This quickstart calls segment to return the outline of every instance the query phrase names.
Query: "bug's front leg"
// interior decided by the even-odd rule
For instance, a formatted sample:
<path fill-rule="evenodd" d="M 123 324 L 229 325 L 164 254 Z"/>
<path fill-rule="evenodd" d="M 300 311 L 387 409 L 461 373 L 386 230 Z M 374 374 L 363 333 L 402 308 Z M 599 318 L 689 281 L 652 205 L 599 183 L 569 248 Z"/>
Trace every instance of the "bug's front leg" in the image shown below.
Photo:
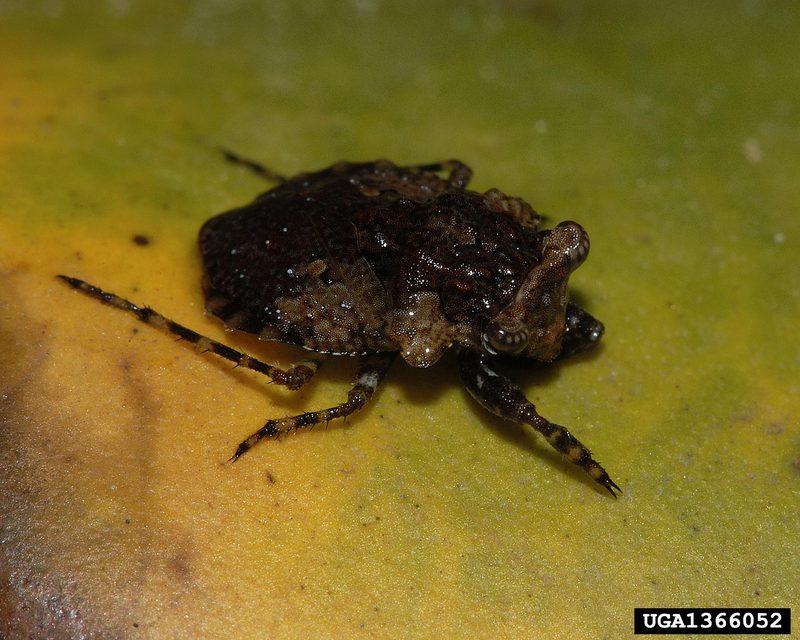
<path fill-rule="evenodd" d="M 589 450 L 572 435 L 565 427 L 550 422 L 538 414 L 534 406 L 516 385 L 490 368 L 487 355 L 471 349 L 463 349 L 459 355 L 459 362 L 461 378 L 471 395 L 484 407 L 491 412 L 506 419 L 519 423 L 529 424 L 546 438 L 549 444 L 574 464 L 580 467 L 600 485 L 616 498 L 615 490 L 621 491 L 600 464 L 593 459 Z"/>
<path fill-rule="evenodd" d="M 398 352 L 389 352 L 365 356 L 359 369 L 356 380 L 350 390 L 346 401 L 333 407 L 278 419 L 270 419 L 258 430 L 241 443 L 230 460 L 235 461 L 262 439 L 276 436 L 285 433 L 350 415 L 365 405 L 374 394 L 396 356 Z"/>

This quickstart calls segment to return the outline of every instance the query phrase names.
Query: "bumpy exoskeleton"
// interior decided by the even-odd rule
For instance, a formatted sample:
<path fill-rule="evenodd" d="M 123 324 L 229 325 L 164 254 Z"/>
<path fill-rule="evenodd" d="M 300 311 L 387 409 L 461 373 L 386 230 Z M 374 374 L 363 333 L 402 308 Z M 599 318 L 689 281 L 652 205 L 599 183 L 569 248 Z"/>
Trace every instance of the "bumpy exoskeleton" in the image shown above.
<path fill-rule="evenodd" d="M 460 161 L 401 167 L 384 160 L 366 163 L 340 163 L 323 170 L 284 179 L 252 161 L 227 153 L 227 158 L 281 183 L 245 206 L 216 216 L 203 224 L 198 241 L 205 269 L 204 288 L 207 309 L 231 328 L 324 354 L 360 355 L 363 360 L 347 400 L 332 408 L 271 420 L 241 443 L 231 459 L 237 459 L 261 439 L 351 414 L 369 401 L 398 352 L 411 367 L 431 367 L 450 346 L 457 350 L 461 377 L 470 394 L 489 411 L 509 420 L 531 425 L 556 449 L 614 495 L 619 488 L 570 431 L 541 417 L 519 388 L 492 368 L 495 359 L 511 357 L 546 363 L 593 348 L 603 334 L 603 324 L 567 299 L 568 276 L 586 259 L 590 239 L 580 224 L 565 221 L 548 230 L 539 230 L 540 218 L 526 202 L 493 189 L 481 194 L 466 188 L 472 171 Z M 274 382 L 296 390 L 311 379 L 322 361 L 319 355 L 283 371 L 198 334 L 161 316 L 77 279 L 60 276 L 71 285 L 239 365 L 264 373 Z"/>

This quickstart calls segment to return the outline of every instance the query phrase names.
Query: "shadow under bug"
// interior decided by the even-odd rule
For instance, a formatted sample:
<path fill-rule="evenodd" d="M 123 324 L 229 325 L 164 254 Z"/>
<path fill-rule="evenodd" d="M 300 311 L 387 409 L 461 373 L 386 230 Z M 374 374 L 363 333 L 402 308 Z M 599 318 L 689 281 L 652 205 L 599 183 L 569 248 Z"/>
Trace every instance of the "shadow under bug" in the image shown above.
<path fill-rule="evenodd" d="M 296 391 L 313 377 L 327 354 L 360 356 L 358 375 L 344 402 L 328 408 L 270 420 L 241 443 L 230 460 L 236 460 L 260 440 L 352 414 L 372 397 L 397 355 L 415 368 L 435 364 L 447 348 L 457 349 L 460 376 L 469 393 L 486 409 L 503 418 L 533 427 L 557 450 L 615 497 L 619 488 L 590 453 L 566 428 L 541 417 L 519 388 L 493 368 L 493 360 L 511 357 L 547 363 L 593 348 L 603 335 L 603 325 L 579 306 L 568 302 L 567 285 L 570 274 L 585 260 L 589 249 L 589 237 L 579 224 L 567 220 L 548 230 L 539 230 L 540 216 L 524 201 L 493 189 L 481 194 L 467 189 L 472 170 L 458 160 L 402 167 L 385 160 L 361 163 L 342 162 L 317 172 L 303 173 L 287 179 L 255 162 L 225 151 L 226 158 L 278 183 L 247 205 L 210 218 L 200 230 L 199 243 L 205 271 L 203 285 L 207 309 L 231 328 L 307 349 L 315 355 L 284 370 L 201 335 L 157 313 L 71 276 L 58 276 L 72 287 L 232 362 L 266 375 L 271 381 Z"/>

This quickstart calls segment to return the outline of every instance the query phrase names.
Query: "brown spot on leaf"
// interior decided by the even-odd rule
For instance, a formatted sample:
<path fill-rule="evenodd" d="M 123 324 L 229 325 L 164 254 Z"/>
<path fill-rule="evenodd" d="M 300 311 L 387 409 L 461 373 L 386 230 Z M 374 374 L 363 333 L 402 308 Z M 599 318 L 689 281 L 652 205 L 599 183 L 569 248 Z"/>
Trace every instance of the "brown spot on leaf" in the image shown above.
<path fill-rule="evenodd" d="M 168 559 L 167 563 L 167 567 L 170 573 L 180 581 L 185 582 L 189 581 L 192 571 L 190 553 L 185 549 L 179 549 L 173 556 Z"/>

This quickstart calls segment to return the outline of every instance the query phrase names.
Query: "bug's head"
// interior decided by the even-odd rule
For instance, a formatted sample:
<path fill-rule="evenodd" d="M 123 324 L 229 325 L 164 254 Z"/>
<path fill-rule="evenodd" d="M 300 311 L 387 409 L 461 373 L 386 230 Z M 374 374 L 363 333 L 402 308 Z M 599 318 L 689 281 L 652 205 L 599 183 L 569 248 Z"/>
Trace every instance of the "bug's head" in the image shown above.
<path fill-rule="evenodd" d="M 541 232 L 539 236 L 542 242 L 540 263 L 529 272 L 519 289 L 514 300 L 487 323 L 482 335 L 482 343 L 485 350 L 493 354 L 527 357 L 546 362 L 553 360 L 562 351 L 562 342 L 567 331 L 567 285 L 570 274 L 585 260 L 589 250 L 589 238 L 584 229 L 577 223 L 566 220 L 551 230 Z M 596 335 L 594 342 L 602 335 L 602 324 L 592 332 L 587 320 L 584 327 L 590 335 Z"/>

